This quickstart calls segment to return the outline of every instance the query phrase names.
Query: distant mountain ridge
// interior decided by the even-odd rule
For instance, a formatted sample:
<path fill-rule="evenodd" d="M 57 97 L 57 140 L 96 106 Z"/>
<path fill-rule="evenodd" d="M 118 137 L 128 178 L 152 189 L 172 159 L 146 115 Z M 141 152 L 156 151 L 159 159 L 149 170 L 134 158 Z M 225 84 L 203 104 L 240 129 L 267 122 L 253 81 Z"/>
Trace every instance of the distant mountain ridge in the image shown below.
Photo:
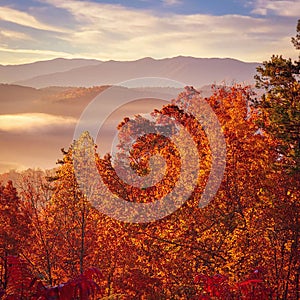
<path fill-rule="evenodd" d="M 49 60 L 17 65 L 0 65 L 0 83 L 12 83 L 29 79 L 38 76 L 58 72 L 68 71 L 69 70 L 80 67 L 101 64 L 102 61 L 91 59 L 71 59 L 57 58 L 55 59 Z"/>
<path fill-rule="evenodd" d="M 145 77 L 149 77 L 166 78 L 177 81 L 186 85 L 192 85 L 197 87 L 214 83 L 218 84 L 224 81 L 229 84 L 233 82 L 240 82 L 253 83 L 253 79 L 258 63 L 249 63 L 229 58 L 200 58 L 181 56 L 171 58 L 155 59 L 148 57 L 132 61 L 103 61 L 79 59 L 75 60 L 58 59 L 54 60 L 23 65 L 13 66 L 0 66 L 0 82 L 5 83 L 13 83 L 37 88 L 41 88 L 51 86 L 78 86 L 87 87 L 111 84 L 118 84 L 128 80 Z M 15 71 L 19 74 L 12 75 Z"/>

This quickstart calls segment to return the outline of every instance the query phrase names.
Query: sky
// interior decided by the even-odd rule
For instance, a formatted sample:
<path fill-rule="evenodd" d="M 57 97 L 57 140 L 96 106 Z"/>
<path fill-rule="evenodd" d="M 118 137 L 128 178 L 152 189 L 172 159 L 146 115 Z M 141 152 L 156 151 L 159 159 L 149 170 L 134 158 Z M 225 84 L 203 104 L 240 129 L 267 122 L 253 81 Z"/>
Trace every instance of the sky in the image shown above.
<path fill-rule="evenodd" d="M 260 62 L 269 59 L 272 54 L 281 54 L 285 57 L 296 59 L 298 55 L 290 42 L 291 36 L 295 35 L 297 22 L 300 10 L 300 0 L 197 0 L 140 0 L 126 1 L 108 0 L 104 1 L 94 0 L 87 1 L 79 0 L 0 0 L 0 65 L 18 64 L 61 57 L 68 58 L 92 58 L 102 60 L 134 60 L 144 57 L 163 58 L 181 55 L 199 57 L 228 57 L 250 62 Z"/>

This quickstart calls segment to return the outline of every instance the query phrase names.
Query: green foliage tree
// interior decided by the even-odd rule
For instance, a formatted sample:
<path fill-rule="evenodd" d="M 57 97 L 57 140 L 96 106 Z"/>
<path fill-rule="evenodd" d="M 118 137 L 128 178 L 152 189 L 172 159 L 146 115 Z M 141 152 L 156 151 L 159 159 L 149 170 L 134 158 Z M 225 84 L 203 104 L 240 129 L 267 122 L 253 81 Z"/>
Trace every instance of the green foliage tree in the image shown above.
<path fill-rule="evenodd" d="M 281 166 L 285 166 L 289 171 L 296 172 L 300 172 L 300 85 L 299 80 L 300 58 L 294 62 L 290 59 L 283 58 L 282 55 L 273 55 L 269 61 L 264 61 L 262 65 L 257 68 L 256 83 L 256 87 L 265 89 L 265 93 L 260 100 L 255 103 L 260 112 L 260 118 L 259 122 L 264 131 L 277 139 L 278 141 L 277 149 L 280 156 L 279 162 Z M 292 38 L 292 42 L 297 50 L 300 50 L 300 20 L 298 20 L 297 33 L 296 37 Z"/>
<path fill-rule="evenodd" d="M 255 77 L 256 81 L 256 87 L 265 89 L 265 93 L 259 101 L 256 101 L 256 107 L 258 110 L 258 122 L 265 133 L 274 139 L 275 143 L 273 147 L 278 153 L 273 162 L 274 169 L 272 176 L 273 185 L 262 191 L 272 204 L 266 214 L 270 224 L 274 224 L 267 229 L 268 233 L 268 239 L 272 246 L 272 253 L 273 257 L 272 264 L 276 274 L 275 279 L 275 291 L 277 298 L 284 299 L 299 299 L 299 272 L 300 268 L 299 251 L 299 242 L 300 229 L 299 224 L 300 208 L 299 204 L 300 162 L 300 62 L 300 55 L 297 61 L 293 62 L 290 58 L 286 59 L 278 55 L 273 55 L 270 60 L 263 62 L 262 66 L 257 68 L 258 73 Z M 291 38 L 296 50 L 300 50 L 300 20 L 298 20 L 296 37 Z M 275 186 L 273 180 L 277 178 Z M 279 254 L 282 259 L 277 259 Z"/>
<path fill-rule="evenodd" d="M 300 20 L 298 20 L 297 27 L 297 33 L 295 37 L 292 37 L 292 42 L 297 50 L 300 50 Z"/>

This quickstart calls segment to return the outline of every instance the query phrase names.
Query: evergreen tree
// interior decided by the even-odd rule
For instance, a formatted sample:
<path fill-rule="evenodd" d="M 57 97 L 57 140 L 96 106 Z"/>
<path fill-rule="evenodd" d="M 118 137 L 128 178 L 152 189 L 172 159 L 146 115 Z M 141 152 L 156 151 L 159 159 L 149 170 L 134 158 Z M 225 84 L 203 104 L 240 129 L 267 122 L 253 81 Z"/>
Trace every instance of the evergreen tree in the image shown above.
<path fill-rule="evenodd" d="M 294 62 L 290 59 L 283 58 L 282 55 L 273 55 L 269 61 L 265 61 L 262 65 L 257 68 L 256 83 L 256 87 L 265 89 L 265 93 L 261 100 L 255 103 L 260 113 L 260 126 L 269 134 L 278 140 L 278 144 L 277 148 L 279 155 L 279 161 L 281 166 L 285 166 L 290 171 L 295 172 L 299 172 L 300 168 L 300 90 L 299 75 L 300 57 Z M 292 38 L 292 41 L 298 51 L 300 48 L 300 20 L 298 20 L 297 33 L 296 37 Z"/>

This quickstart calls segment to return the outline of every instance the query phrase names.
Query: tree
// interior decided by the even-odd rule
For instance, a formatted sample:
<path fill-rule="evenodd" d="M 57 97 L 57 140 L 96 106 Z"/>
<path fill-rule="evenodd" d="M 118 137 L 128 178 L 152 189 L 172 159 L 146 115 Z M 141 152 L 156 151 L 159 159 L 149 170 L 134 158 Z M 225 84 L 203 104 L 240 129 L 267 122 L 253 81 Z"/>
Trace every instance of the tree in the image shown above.
<path fill-rule="evenodd" d="M 276 292 L 277 298 L 284 299 L 299 299 L 299 275 L 300 271 L 299 250 L 299 239 L 300 229 L 299 224 L 300 210 L 299 199 L 300 195 L 299 191 L 300 179 L 300 84 L 299 80 L 300 58 L 294 62 L 290 59 L 286 59 L 278 55 L 273 55 L 270 61 L 263 62 L 263 65 L 257 68 L 258 73 L 255 77 L 256 81 L 256 86 L 265 90 L 262 98 L 256 101 L 257 115 L 258 123 L 263 130 L 265 135 L 272 137 L 275 143 L 273 148 L 278 153 L 272 164 L 274 168 L 272 176 L 273 185 L 270 183 L 268 188 L 261 192 L 260 197 L 267 197 L 272 205 L 266 213 L 271 225 L 268 229 L 268 239 L 272 246 L 271 250 L 273 258 L 272 263 L 276 275 L 275 280 Z M 300 50 L 300 20 L 298 20 L 297 29 L 297 34 L 292 40 L 296 50 Z"/>
<path fill-rule="evenodd" d="M 79 189 L 73 169 L 72 156 L 72 147 L 67 151 L 62 150 L 64 155 L 63 160 L 59 160 L 60 167 L 57 171 L 56 176 L 52 177 L 54 188 L 53 194 L 46 207 L 45 212 L 50 217 L 47 223 L 48 227 L 48 238 L 52 249 L 55 253 L 55 260 L 52 264 L 52 268 L 53 278 L 59 281 L 74 277 L 79 273 L 82 273 L 85 268 L 85 258 L 88 254 L 88 244 L 92 244 L 93 239 L 90 235 L 87 242 L 87 222 L 90 211 L 90 207 L 86 199 Z M 92 234 L 93 230 L 88 230 Z"/>
<path fill-rule="evenodd" d="M 256 81 L 256 87 L 265 89 L 265 93 L 260 100 L 256 102 L 256 106 L 259 110 L 260 114 L 260 118 L 259 123 L 265 132 L 278 139 L 277 149 L 279 154 L 278 161 L 279 164 L 292 172 L 300 172 L 300 86 L 299 79 L 300 55 L 298 61 L 294 62 L 290 59 L 286 59 L 279 55 L 273 55 L 270 60 L 262 63 L 264 64 L 256 69 L 258 73 L 255 77 Z M 292 40 L 297 50 L 299 50 L 299 43 L 300 21 L 299 19 L 297 29 L 298 34 Z"/>
<path fill-rule="evenodd" d="M 9 274 L 8 273 L 8 257 L 12 255 L 19 255 L 22 251 L 28 247 L 28 238 L 30 234 L 30 221 L 28 217 L 22 210 L 22 204 L 16 190 L 11 181 L 9 181 L 6 186 L 1 185 L 0 188 L 0 281 L 1 287 L 5 289 L 7 286 Z"/>
<path fill-rule="evenodd" d="M 295 37 L 292 37 L 292 42 L 296 49 L 299 50 L 300 50 L 300 20 L 299 18 L 297 25 L 297 33 Z"/>
<path fill-rule="evenodd" d="M 224 180 L 216 196 L 207 207 L 199 210 L 198 205 L 205 183 L 211 160 L 206 137 L 197 121 L 178 107 L 182 103 L 188 106 L 191 99 L 200 100 L 199 94 L 186 90 L 175 99 L 172 104 L 162 108 L 159 112 L 174 118 L 188 130 L 198 145 L 201 159 L 201 169 L 198 185 L 186 203 L 170 216 L 153 223 L 128 225 L 122 229 L 127 240 L 126 249 L 131 249 L 132 256 L 137 256 L 135 266 L 143 274 L 151 274 L 152 279 L 157 279 L 158 289 L 165 298 L 170 298 L 174 295 L 184 298 L 190 298 L 196 295 L 195 288 L 192 284 L 193 273 L 198 272 L 212 275 L 216 273 L 227 275 L 232 281 L 238 281 L 254 269 L 261 266 L 268 268 L 273 257 L 270 258 L 271 246 L 264 233 L 270 224 L 264 215 L 271 205 L 268 198 L 260 197 L 260 191 L 268 188 L 269 182 L 267 178 L 275 179 L 270 166 L 275 159 L 275 151 L 271 149 L 273 142 L 272 138 L 259 134 L 255 111 L 249 107 L 251 92 L 250 88 L 237 86 L 218 88 L 211 97 L 206 100 L 214 110 L 220 120 L 227 144 L 227 165 Z M 118 178 L 110 163 L 110 157 L 99 160 L 99 171 L 112 191 L 120 195 L 124 194 L 129 201 L 144 201 L 138 197 L 148 197 L 137 193 L 137 189 L 130 189 Z M 161 148 L 156 135 L 150 134 L 142 139 L 138 139 L 131 152 L 132 158 L 139 166 L 133 165 L 138 171 L 149 168 L 144 162 L 152 154 L 150 144 L 156 152 L 164 151 L 164 143 Z M 148 121 L 138 116 L 132 120 L 126 119 L 120 126 L 130 123 L 125 133 L 125 141 L 135 130 L 135 124 L 141 127 L 144 122 L 150 126 Z M 128 280 L 127 273 L 134 275 L 131 258 L 127 257 L 124 262 L 123 279 Z M 178 162 L 172 167 L 172 180 L 180 170 Z M 126 288 L 126 294 L 130 292 L 129 286 L 117 285 L 120 292 Z M 163 191 L 169 191 L 171 186 L 162 186 Z M 138 280 L 130 289 L 137 289 Z M 268 276 L 272 278 L 272 270 L 268 270 Z M 162 196 L 160 189 L 155 196 Z M 183 184 L 190 185 L 188 178 Z M 166 155 L 166 160 L 175 158 Z M 129 241 L 133 244 L 128 248 Z"/>
<path fill-rule="evenodd" d="M 46 208 L 52 196 L 53 190 L 53 183 L 48 181 L 47 178 L 52 177 L 54 172 L 44 172 L 40 170 L 33 170 L 29 169 L 22 173 L 19 182 L 20 195 L 23 203 L 23 209 L 30 218 L 31 226 L 31 233 L 29 237 L 30 247 L 23 249 L 23 256 L 30 262 L 34 272 L 38 277 L 43 279 L 47 284 L 52 285 L 53 278 L 52 277 L 52 266 L 55 260 L 55 255 L 53 247 L 57 238 L 52 235 L 50 231 L 49 222 L 52 218 L 52 216 Z"/>
<path fill-rule="evenodd" d="M 99 293 L 100 289 L 96 282 L 101 278 L 101 274 L 99 270 L 95 268 L 91 268 L 86 270 L 80 275 L 70 279 L 66 282 L 55 286 L 48 285 L 46 286 L 37 278 L 31 273 L 27 262 L 15 256 L 8 256 L 8 270 L 9 276 L 8 285 L 5 291 L 1 291 L 0 298 L 4 300 L 20 299 L 25 300 L 49 300 L 53 299 L 62 300 L 88 300 L 95 297 L 95 295 Z"/>

